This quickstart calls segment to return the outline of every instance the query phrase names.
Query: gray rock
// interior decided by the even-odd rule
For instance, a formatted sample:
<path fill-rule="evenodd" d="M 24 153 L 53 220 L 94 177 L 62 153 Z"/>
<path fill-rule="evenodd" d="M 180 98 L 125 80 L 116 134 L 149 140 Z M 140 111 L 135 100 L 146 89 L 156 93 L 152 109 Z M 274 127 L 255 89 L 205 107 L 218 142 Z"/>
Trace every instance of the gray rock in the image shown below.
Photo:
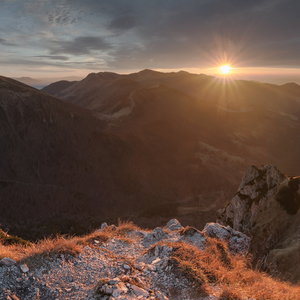
<path fill-rule="evenodd" d="M 164 239 L 168 236 L 167 235 L 163 230 L 162 228 L 158 227 L 151 232 L 146 235 L 143 240 L 143 244 L 144 246 L 148 246 Z"/>
<path fill-rule="evenodd" d="M 227 242 L 229 250 L 234 253 L 238 253 L 243 255 L 247 254 L 249 249 L 251 240 L 250 237 L 249 237 L 242 233 L 233 229 L 229 226 L 226 227 L 221 225 L 217 223 L 207 223 L 204 228 L 205 229 L 201 232 L 212 238 L 217 238 L 223 241 Z"/>
<path fill-rule="evenodd" d="M 275 166 L 269 165 L 265 165 L 259 169 L 255 166 L 251 166 L 247 171 L 243 178 L 239 187 L 238 191 L 229 204 L 223 210 L 216 221 L 222 224 L 228 224 L 237 231 L 248 232 L 254 223 L 254 220 L 258 213 L 260 208 L 266 201 L 271 204 L 275 197 L 279 187 L 285 184 L 288 184 L 288 177 L 281 173 Z"/>
<path fill-rule="evenodd" d="M 155 294 L 157 299 L 160 300 L 167 300 L 170 298 L 168 298 L 159 291 L 156 291 Z"/>
<path fill-rule="evenodd" d="M 108 227 L 106 226 L 108 226 L 106 222 L 103 222 L 101 225 L 100 229 L 103 230 L 106 228 Z"/>
<path fill-rule="evenodd" d="M 0 265 L 12 266 L 12 265 L 16 264 L 16 261 L 8 257 L 6 257 L 0 260 Z"/>
<path fill-rule="evenodd" d="M 114 278 L 108 281 L 109 286 L 110 285 L 114 285 L 120 282 L 121 282 L 120 278 L 116 277 L 117 278 Z"/>
<path fill-rule="evenodd" d="M 145 263 L 141 262 L 135 262 L 134 265 L 134 267 L 138 270 L 142 271 L 145 267 Z"/>
<path fill-rule="evenodd" d="M 125 270 L 130 270 L 132 268 L 126 264 L 124 264 L 123 267 Z"/>
<path fill-rule="evenodd" d="M 136 295 L 138 296 L 142 296 L 146 297 L 150 294 L 147 291 L 141 288 L 134 285 L 131 285 L 131 288 Z"/>
<path fill-rule="evenodd" d="M 171 230 L 172 231 L 179 230 L 183 229 L 183 227 L 177 219 L 171 219 L 167 224 L 165 227 L 165 229 Z"/>
<path fill-rule="evenodd" d="M 29 272 L 29 269 L 26 264 L 24 264 L 20 266 L 20 270 L 21 269 L 23 273 L 25 273 Z"/>
<path fill-rule="evenodd" d="M 206 240 L 206 239 L 205 235 L 195 228 L 191 227 L 186 227 L 181 233 L 182 236 L 179 241 L 183 241 L 187 243 L 191 244 L 201 249 L 204 249 L 205 247 L 204 243 Z"/>

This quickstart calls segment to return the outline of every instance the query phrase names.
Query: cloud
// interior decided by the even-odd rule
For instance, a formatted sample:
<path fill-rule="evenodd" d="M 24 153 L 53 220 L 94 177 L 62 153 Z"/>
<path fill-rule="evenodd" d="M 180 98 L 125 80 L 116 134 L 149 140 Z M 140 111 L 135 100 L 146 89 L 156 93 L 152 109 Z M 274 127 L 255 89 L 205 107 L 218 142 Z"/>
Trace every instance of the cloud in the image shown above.
<path fill-rule="evenodd" d="M 65 56 L 58 56 L 44 55 L 40 55 L 38 56 L 34 56 L 32 57 L 43 58 L 47 58 L 53 60 L 60 60 L 65 61 L 69 60 L 69 57 Z"/>
<path fill-rule="evenodd" d="M 89 54 L 94 50 L 99 50 L 104 51 L 110 49 L 112 49 L 112 45 L 110 43 L 106 42 L 104 38 L 95 36 L 80 36 L 82 37 L 77 37 L 71 41 L 53 41 L 53 45 L 51 49 L 50 50 L 50 54 L 54 55 L 57 54 L 85 55 Z"/>
<path fill-rule="evenodd" d="M 136 21 L 135 17 L 128 15 L 121 15 L 116 17 L 111 21 L 110 21 L 107 27 L 110 29 L 115 30 L 127 30 L 135 27 L 136 23 Z"/>
<path fill-rule="evenodd" d="M 40 64 L 47 63 L 75 64 L 81 60 L 93 67 L 104 66 L 121 70 L 152 68 L 204 68 L 213 66 L 221 60 L 231 59 L 238 66 L 275 66 L 300 67 L 299 50 L 300 0 L 181 0 L 163 1 L 159 0 L 143 1 L 119 0 L 102 1 L 96 0 L 5 0 L 0 12 L 0 26 L 1 30 L 0 47 L 2 54 L 9 49 L 3 46 L 16 46 L 15 41 L 21 46 L 17 48 L 19 57 L 35 57 Z M 16 55 L 14 61 L 19 61 Z"/>
<path fill-rule="evenodd" d="M 18 46 L 18 44 L 12 43 L 6 40 L 7 39 L 0 38 L 0 44 L 6 46 Z"/>

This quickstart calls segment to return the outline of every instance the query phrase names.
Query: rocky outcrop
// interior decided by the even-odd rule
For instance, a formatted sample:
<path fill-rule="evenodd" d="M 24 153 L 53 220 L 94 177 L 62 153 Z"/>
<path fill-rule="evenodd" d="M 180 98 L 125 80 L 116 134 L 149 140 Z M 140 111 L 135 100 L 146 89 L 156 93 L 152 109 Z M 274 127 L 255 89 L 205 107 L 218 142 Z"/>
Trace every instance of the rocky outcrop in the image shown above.
<path fill-rule="evenodd" d="M 192 227 L 182 227 L 178 220 L 172 219 L 163 229 L 159 227 L 146 232 L 137 228 L 130 230 L 122 231 L 121 235 L 112 235 L 118 232 L 119 228 L 113 225 L 102 224 L 101 229 L 93 232 L 100 237 L 91 239 L 90 244 L 84 246 L 83 250 L 77 257 L 69 254 L 65 254 L 43 257 L 34 257 L 32 260 L 28 259 L 26 265 L 4 257 L 0 262 L 0 299 L 13 299 L 17 300 L 36 299 L 70 299 L 109 300 L 120 299 L 127 300 L 131 299 L 174 300 L 182 299 L 191 300 L 219 300 L 225 298 L 219 297 L 222 292 L 222 287 L 211 285 L 211 295 L 195 293 L 195 284 L 193 280 L 179 271 L 174 262 L 173 256 L 178 246 L 191 244 L 197 247 L 202 252 L 208 245 L 207 241 L 225 241 L 225 249 L 218 244 L 222 251 L 223 259 L 226 259 L 227 248 L 235 248 L 234 254 L 245 254 L 243 247 L 239 248 L 241 244 L 247 245 L 249 238 L 243 234 L 236 231 L 229 227 L 225 227 L 215 223 L 209 223 L 202 232 Z M 233 247 L 235 237 L 243 238 L 243 243 L 237 243 L 237 247 Z M 102 236 L 106 236 L 105 242 L 100 242 Z M 214 251 L 212 255 L 217 255 Z"/>
<path fill-rule="evenodd" d="M 299 209 L 300 205 L 299 182 L 299 177 L 293 177 L 287 176 L 279 171 L 275 166 L 269 165 L 265 165 L 259 169 L 255 166 L 251 166 L 244 176 L 237 192 L 228 205 L 224 208 L 217 221 L 222 224 L 229 225 L 234 229 L 245 233 L 251 237 L 250 251 L 253 257 L 253 263 L 273 273 L 279 273 L 280 277 L 294 282 L 300 280 L 300 259 L 299 255 L 300 245 L 300 216 Z"/>

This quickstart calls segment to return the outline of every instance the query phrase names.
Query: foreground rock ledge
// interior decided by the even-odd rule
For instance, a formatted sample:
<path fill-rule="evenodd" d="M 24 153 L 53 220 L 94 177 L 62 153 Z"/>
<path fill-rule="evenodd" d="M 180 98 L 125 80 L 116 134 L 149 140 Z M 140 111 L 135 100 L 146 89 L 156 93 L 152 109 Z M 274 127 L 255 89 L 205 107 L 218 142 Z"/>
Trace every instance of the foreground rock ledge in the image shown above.
<path fill-rule="evenodd" d="M 206 240 L 210 238 L 224 241 L 228 247 L 229 251 L 235 254 L 245 255 L 250 244 L 250 238 L 243 234 L 229 227 L 214 223 L 207 224 L 202 232 L 192 227 L 183 227 L 176 219 L 169 221 L 165 228 L 157 228 L 148 232 L 136 230 L 128 231 L 119 238 L 111 237 L 104 244 L 95 238 L 90 246 L 85 246 L 84 251 L 77 257 L 64 254 L 46 258 L 34 259 L 26 265 L 17 263 L 10 265 L 3 264 L 0 268 L 0 299 L 26 300 L 31 299 L 120 299 L 151 299 L 155 300 L 180 299 L 213 299 L 217 300 L 221 292 L 216 286 L 214 294 L 199 297 L 194 295 L 194 285 L 187 278 L 180 276 L 170 263 L 170 256 L 173 250 L 167 243 L 181 242 L 194 245 L 202 250 L 206 247 Z M 103 234 L 108 230 L 119 230 L 114 226 L 103 225 L 96 233 Z M 4 262 L 11 261 L 4 258 Z"/>

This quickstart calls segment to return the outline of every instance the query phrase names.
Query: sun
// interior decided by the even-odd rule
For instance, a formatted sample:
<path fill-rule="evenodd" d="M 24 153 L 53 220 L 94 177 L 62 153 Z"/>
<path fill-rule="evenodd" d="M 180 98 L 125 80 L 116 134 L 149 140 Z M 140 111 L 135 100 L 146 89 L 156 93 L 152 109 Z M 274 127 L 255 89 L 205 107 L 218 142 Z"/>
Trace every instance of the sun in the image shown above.
<path fill-rule="evenodd" d="M 221 66 L 220 69 L 221 73 L 226 74 L 228 74 L 229 73 L 231 68 L 229 67 L 231 66 L 225 65 L 223 66 Z"/>

